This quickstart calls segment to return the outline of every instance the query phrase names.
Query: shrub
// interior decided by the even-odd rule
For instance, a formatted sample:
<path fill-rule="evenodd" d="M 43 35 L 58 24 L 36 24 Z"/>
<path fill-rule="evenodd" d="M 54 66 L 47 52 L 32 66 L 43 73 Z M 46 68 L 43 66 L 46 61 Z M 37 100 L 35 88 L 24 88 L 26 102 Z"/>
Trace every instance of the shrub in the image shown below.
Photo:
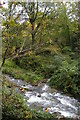
<path fill-rule="evenodd" d="M 54 73 L 50 79 L 49 85 L 50 83 L 50 85 L 55 87 L 58 88 L 62 89 L 64 92 L 71 92 L 73 94 L 79 94 L 80 90 L 79 86 L 78 82 L 79 84 L 79 77 L 78 79 L 79 75 L 78 62 L 78 60 L 71 60 L 73 61 L 69 63 L 67 59 L 66 59 L 61 62 L 61 63 L 54 72 Z"/>
<path fill-rule="evenodd" d="M 4 82 L 3 83 L 2 99 L 2 116 L 3 120 L 16 120 L 14 119 L 19 120 L 23 120 L 24 119 L 25 120 L 31 118 L 32 118 L 32 114 L 27 106 L 26 102 L 24 101 L 23 96 L 18 93 L 15 89 L 15 88 L 11 82 L 9 82 L 6 81 Z"/>

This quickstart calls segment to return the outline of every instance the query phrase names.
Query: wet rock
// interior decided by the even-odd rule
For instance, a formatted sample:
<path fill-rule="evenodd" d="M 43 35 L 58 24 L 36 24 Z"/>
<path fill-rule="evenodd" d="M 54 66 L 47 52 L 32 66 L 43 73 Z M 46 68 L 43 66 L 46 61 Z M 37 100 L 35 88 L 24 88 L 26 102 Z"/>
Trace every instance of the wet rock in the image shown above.
<path fill-rule="evenodd" d="M 30 90 L 28 88 L 24 87 L 22 87 L 26 90 Z"/>
<path fill-rule="evenodd" d="M 58 120 L 65 120 L 65 117 L 63 115 L 62 116 L 60 112 L 57 112 L 57 116 Z"/>
<path fill-rule="evenodd" d="M 64 116 L 60 117 L 59 116 L 58 120 L 66 120 Z"/>
<path fill-rule="evenodd" d="M 47 81 L 47 79 L 43 79 L 42 82 L 42 83 L 46 83 Z"/>
<path fill-rule="evenodd" d="M 37 97 L 41 97 L 41 94 L 40 94 L 38 95 L 37 96 Z"/>
<path fill-rule="evenodd" d="M 9 85 L 10 86 L 6 86 L 9 88 L 13 87 Z"/>
<path fill-rule="evenodd" d="M 24 87 L 28 85 L 27 84 L 23 84 Z"/>
<path fill-rule="evenodd" d="M 28 91 L 33 91 L 33 89 L 28 89 Z"/>
<path fill-rule="evenodd" d="M 38 86 L 38 83 L 35 83 L 34 86 Z"/>

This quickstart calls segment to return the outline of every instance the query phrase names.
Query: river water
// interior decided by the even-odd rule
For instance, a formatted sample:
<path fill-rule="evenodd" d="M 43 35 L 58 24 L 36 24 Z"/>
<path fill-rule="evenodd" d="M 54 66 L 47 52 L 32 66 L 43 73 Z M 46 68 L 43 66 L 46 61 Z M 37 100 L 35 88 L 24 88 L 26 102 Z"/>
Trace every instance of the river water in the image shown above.
<path fill-rule="evenodd" d="M 20 87 L 25 89 L 24 93 L 22 93 L 24 96 L 24 100 L 27 100 L 27 104 L 29 107 L 29 108 L 34 110 L 34 109 L 46 111 L 47 109 L 49 113 L 53 114 L 58 112 L 61 115 L 65 117 L 72 118 L 76 118 L 80 119 L 80 102 L 76 99 L 75 99 L 72 97 L 68 96 L 65 94 L 63 94 L 63 92 L 58 91 L 55 89 L 51 88 L 48 84 L 49 83 L 39 83 L 38 86 L 32 86 L 32 85 L 27 83 L 27 82 L 17 79 L 15 79 L 6 75 L 6 78 L 16 84 L 20 86 Z M 17 90 L 19 91 L 18 87 Z"/>

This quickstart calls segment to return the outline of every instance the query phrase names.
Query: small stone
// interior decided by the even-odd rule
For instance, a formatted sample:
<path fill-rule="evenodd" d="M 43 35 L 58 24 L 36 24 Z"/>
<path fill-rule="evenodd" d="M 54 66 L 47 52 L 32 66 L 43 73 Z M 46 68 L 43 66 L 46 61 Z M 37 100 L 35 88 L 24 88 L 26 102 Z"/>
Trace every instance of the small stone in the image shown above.
<path fill-rule="evenodd" d="M 39 94 L 38 97 L 41 97 L 41 94 Z"/>

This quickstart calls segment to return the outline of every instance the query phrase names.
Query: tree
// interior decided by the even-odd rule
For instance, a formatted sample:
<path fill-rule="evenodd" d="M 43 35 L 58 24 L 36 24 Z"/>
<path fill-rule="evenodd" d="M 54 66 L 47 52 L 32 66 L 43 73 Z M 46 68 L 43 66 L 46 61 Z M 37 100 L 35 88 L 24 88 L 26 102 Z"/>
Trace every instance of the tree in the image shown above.
<path fill-rule="evenodd" d="M 32 2 L 30 3 L 23 3 L 22 5 L 24 8 L 26 13 L 27 13 L 29 20 L 29 21 L 31 25 L 31 31 L 30 31 L 32 38 L 32 46 L 34 44 L 35 40 L 35 36 L 39 28 L 42 23 L 42 22 L 45 17 L 46 15 L 47 17 L 47 15 L 50 11 L 50 7 L 49 3 L 40 3 L 36 2 L 38 3 Z M 37 24 L 37 26 L 34 25 Z M 40 13 L 41 11 L 41 15 Z M 41 9 L 43 10 L 40 10 Z"/>
<path fill-rule="evenodd" d="M 18 41 L 18 46 L 17 48 L 16 41 L 17 41 L 21 40 L 21 36 L 23 36 L 22 34 L 22 30 L 26 31 L 26 28 L 28 32 L 27 26 L 28 28 L 28 25 L 26 25 L 28 21 L 30 22 L 31 26 L 31 31 L 29 31 L 32 37 L 32 45 L 34 44 L 35 40 L 35 36 L 42 22 L 42 21 L 46 15 L 50 12 L 49 9 L 50 9 L 48 4 L 46 3 L 40 3 L 36 2 L 38 3 L 32 2 L 28 3 L 27 1 L 27 3 L 13 2 L 9 2 L 8 7 L 8 9 L 4 9 L 3 7 L 3 11 L 5 12 L 1 13 L 6 17 L 6 20 L 4 20 L 3 25 L 4 26 L 3 31 L 3 37 L 4 45 L 6 48 L 5 50 L 4 48 L 3 60 L 1 67 L 1 69 L 4 64 L 6 59 L 10 57 L 18 58 L 20 54 L 20 58 L 21 57 L 25 54 L 25 52 L 29 51 L 29 49 L 24 48 L 25 43 L 25 39 L 22 41 L 20 42 L 22 42 L 20 46 L 19 47 L 19 43 Z M 42 10 L 38 10 L 40 9 L 40 5 L 43 6 L 43 12 Z M 21 25 L 22 20 L 24 20 L 24 21 Z M 17 9 L 20 8 L 20 10 Z M 10 52 L 13 51 L 13 53 Z M 38 20 L 39 17 L 39 22 Z M 36 27 L 35 25 L 36 23 Z M 14 46 L 13 44 L 14 42 Z"/>
<path fill-rule="evenodd" d="M 80 0 L 78 3 L 78 55 L 80 52 Z"/>

